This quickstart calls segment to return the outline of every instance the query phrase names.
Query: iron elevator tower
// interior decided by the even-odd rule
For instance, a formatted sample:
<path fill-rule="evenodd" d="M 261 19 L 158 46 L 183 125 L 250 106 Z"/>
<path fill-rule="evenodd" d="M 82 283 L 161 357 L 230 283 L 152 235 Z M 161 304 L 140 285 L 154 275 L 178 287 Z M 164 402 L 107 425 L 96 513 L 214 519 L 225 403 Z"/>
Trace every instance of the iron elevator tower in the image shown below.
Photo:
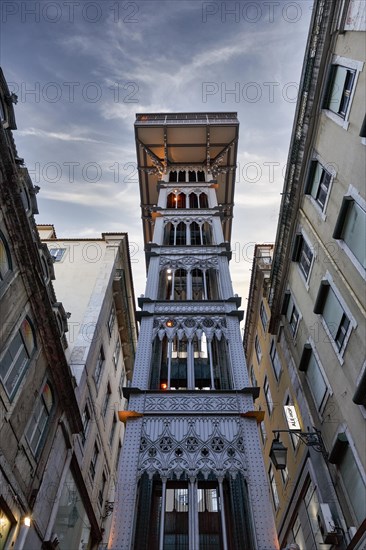
<path fill-rule="evenodd" d="M 132 386 L 125 389 L 130 409 L 122 414 L 126 428 L 119 469 L 119 476 L 109 548 L 115 550 L 275 550 L 278 546 L 257 426 L 258 415 L 254 408 L 254 400 L 260 390 L 250 387 L 239 326 L 243 314 L 238 309 L 241 301 L 233 292 L 229 269 L 231 227 L 239 124 L 235 113 L 137 114 L 135 129 L 147 271 L 146 293 L 139 300 L 141 323 Z"/>

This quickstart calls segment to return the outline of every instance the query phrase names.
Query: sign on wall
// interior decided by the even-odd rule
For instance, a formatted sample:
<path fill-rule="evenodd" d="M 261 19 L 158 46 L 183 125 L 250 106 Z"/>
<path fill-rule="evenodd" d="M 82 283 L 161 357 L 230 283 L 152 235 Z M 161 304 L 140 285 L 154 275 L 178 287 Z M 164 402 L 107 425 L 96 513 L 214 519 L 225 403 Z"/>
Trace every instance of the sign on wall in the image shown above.
<path fill-rule="evenodd" d="M 295 407 L 292 405 L 285 405 L 284 408 L 285 413 L 289 429 L 290 430 L 301 430 L 301 428 L 297 415 Z"/>

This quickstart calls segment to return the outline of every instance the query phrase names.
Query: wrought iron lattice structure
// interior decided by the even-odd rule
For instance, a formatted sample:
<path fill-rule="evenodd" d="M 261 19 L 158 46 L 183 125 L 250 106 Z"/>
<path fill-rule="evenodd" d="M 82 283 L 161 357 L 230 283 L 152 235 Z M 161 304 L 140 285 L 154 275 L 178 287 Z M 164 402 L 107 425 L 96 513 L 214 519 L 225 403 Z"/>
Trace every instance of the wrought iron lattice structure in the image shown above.
<path fill-rule="evenodd" d="M 232 550 L 240 548 L 261 550 L 278 547 L 259 439 L 253 399 L 258 390 L 249 385 L 239 325 L 242 315 L 239 298 L 234 296 L 229 271 L 231 224 L 239 125 L 235 113 L 187 113 L 183 114 L 138 115 L 135 127 L 146 257 L 148 272 L 145 296 L 139 299 L 141 326 L 132 385 L 124 392 L 129 398 L 129 411 L 125 412 L 126 429 L 119 470 L 119 478 L 109 548 L 115 550 Z"/>

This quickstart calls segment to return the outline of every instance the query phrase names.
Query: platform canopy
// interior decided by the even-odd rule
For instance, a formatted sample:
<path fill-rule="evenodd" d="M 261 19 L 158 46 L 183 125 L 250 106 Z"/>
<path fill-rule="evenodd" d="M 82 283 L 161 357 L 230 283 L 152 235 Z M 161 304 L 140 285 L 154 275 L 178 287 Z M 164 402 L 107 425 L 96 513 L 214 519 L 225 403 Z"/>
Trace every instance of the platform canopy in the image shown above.
<path fill-rule="evenodd" d="M 223 113 L 174 113 L 136 114 L 135 131 L 144 236 L 145 244 L 152 240 L 153 229 L 152 218 L 158 199 L 158 184 L 170 170 L 199 170 L 203 167 L 208 175 L 208 180 L 217 185 L 217 195 L 223 218 L 223 228 L 225 240 L 230 241 L 238 139 L 239 123 L 235 112 Z"/>

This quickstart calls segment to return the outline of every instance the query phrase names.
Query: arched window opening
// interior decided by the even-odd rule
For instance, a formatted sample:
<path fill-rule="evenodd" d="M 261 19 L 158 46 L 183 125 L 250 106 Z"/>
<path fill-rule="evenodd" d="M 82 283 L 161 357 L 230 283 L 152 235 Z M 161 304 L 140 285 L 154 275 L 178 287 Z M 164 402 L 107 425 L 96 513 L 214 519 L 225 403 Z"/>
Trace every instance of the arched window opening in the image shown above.
<path fill-rule="evenodd" d="M 198 182 L 205 182 L 205 172 L 203 171 L 199 171 L 197 172 Z"/>
<path fill-rule="evenodd" d="M 169 194 L 167 197 L 167 208 L 176 208 L 176 195 L 173 193 L 169 193 Z"/>
<path fill-rule="evenodd" d="M 201 245 L 201 232 L 200 227 L 197 222 L 192 222 L 190 225 L 190 244 L 194 246 Z"/>
<path fill-rule="evenodd" d="M 150 386 L 151 389 L 187 389 L 187 366 L 188 344 L 186 337 L 179 339 L 176 335 L 171 342 L 165 335 L 161 341 L 157 336 L 153 344 L 151 369 Z"/>
<path fill-rule="evenodd" d="M 219 341 L 215 335 L 210 344 L 210 349 L 212 356 L 212 364 L 214 376 L 214 385 L 215 389 L 225 390 L 232 389 L 232 385 L 229 367 L 229 353 L 228 344 L 225 338 L 223 336 Z"/>
<path fill-rule="evenodd" d="M 194 534 L 193 529 L 198 531 L 199 550 L 218 550 L 238 548 L 255 548 L 254 531 L 251 519 L 248 491 L 245 479 L 241 471 L 234 477 L 226 475 L 224 479 L 218 479 L 211 473 L 207 479 L 199 473 L 197 484 L 192 485 L 186 476 L 178 481 L 175 476 L 165 481 L 157 476 L 150 477 L 145 471 L 139 481 L 137 519 L 134 548 L 159 548 L 159 541 L 163 541 L 164 549 L 188 550 L 190 537 Z M 192 526 L 191 517 L 197 515 L 197 527 Z M 216 443 L 220 453 L 221 440 Z"/>
<path fill-rule="evenodd" d="M 199 205 L 198 198 L 197 194 L 192 192 L 189 196 L 189 207 L 193 209 L 195 209 L 199 208 Z"/>
<path fill-rule="evenodd" d="M 202 192 L 199 196 L 199 207 L 202 208 L 208 208 L 208 201 L 207 194 Z"/>
<path fill-rule="evenodd" d="M 186 270 L 182 269 L 179 269 L 175 271 L 174 276 L 174 295 L 173 299 L 176 300 L 186 300 L 187 298 L 187 274 Z"/>
<path fill-rule="evenodd" d="M 154 340 L 152 354 L 150 385 L 151 389 L 192 389 L 203 390 L 212 389 L 225 390 L 232 389 L 232 383 L 229 366 L 229 351 L 227 342 L 223 335 L 220 340 L 215 334 L 211 340 L 207 340 L 206 334 L 201 330 L 193 338 L 190 343 L 184 335 L 180 340 L 177 335 L 170 342 L 165 335 L 162 340 L 158 337 Z"/>
<path fill-rule="evenodd" d="M 177 182 L 177 171 L 170 171 L 169 174 L 169 182 Z"/>
<path fill-rule="evenodd" d="M 150 384 L 150 389 L 166 389 L 166 369 L 168 348 L 167 343 L 167 338 L 165 337 L 161 341 L 159 337 L 156 337 L 153 343 L 152 348 L 152 359 L 151 363 Z"/>
<path fill-rule="evenodd" d="M 168 222 L 165 227 L 164 231 L 164 235 L 163 244 L 166 245 L 174 245 L 174 237 L 175 229 L 174 225 L 170 222 Z"/>
<path fill-rule="evenodd" d="M 178 181 L 181 182 L 185 182 L 186 180 L 186 171 L 179 171 L 178 176 Z"/>
<path fill-rule="evenodd" d="M 187 370 L 188 348 L 188 342 L 186 337 L 183 337 L 180 341 L 176 335 L 171 344 L 171 364 L 170 387 L 176 389 L 187 389 Z"/>
<path fill-rule="evenodd" d="M 180 193 L 176 196 L 175 200 L 176 204 L 176 208 L 180 209 L 184 208 L 182 209 L 186 208 L 186 197 L 185 193 Z"/>
<path fill-rule="evenodd" d="M 196 182 L 196 172 L 194 171 L 189 171 L 188 174 L 189 178 L 189 182 Z"/>
<path fill-rule="evenodd" d="M 170 300 L 172 292 L 172 280 L 173 276 L 172 274 L 172 270 L 168 268 L 160 272 L 159 279 L 158 296 L 158 300 Z"/>
<path fill-rule="evenodd" d="M 7 273 L 12 270 L 12 264 L 10 252 L 9 248 L 4 236 L 0 230 L 0 283 L 4 279 Z"/>
<path fill-rule="evenodd" d="M 192 299 L 197 301 L 206 299 L 204 280 L 204 272 L 201 270 L 196 268 L 191 271 L 192 291 Z"/>
<path fill-rule="evenodd" d="M 186 225 L 184 222 L 180 222 L 176 227 L 176 236 L 175 243 L 172 244 L 181 245 L 186 245 Z"/>
<path fill-rule="evenodd" d="M 209 245 L 213 244 L 212 234 L 212 230 L 211 225 L 207 222 L 206 221 L 203 225 L 202 229 L 203 243 L 205 245 Z"/>
<path fill-rule="evenodd" d="M 208 269 L 205 274 L 206 280 L 206 289 L 207 299 L 210 300 L 215 300 L 219 299 L 218 284 L 218 271 L 212 268 Z"/>
<path fill-rule="evenodd" d="M 210 364 L 208 354 L 208 346 L 206 336 L 204 331 L 199 339 L 196 335 L 193 339 L 194 372 L 195 389 L 206 390 L 211 389 L 211 381 Z"/>

